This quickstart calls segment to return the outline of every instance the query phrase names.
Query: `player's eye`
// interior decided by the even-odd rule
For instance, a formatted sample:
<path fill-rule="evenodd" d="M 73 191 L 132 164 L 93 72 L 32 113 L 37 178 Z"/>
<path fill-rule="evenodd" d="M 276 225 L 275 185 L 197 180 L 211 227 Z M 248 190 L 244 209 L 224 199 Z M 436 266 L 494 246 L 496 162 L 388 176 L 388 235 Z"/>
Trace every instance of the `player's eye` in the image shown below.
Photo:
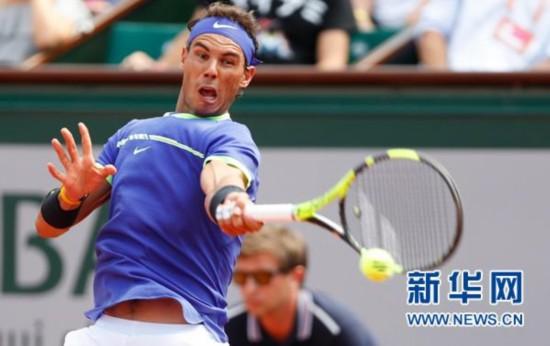
<path fill-rule="evenodd" d="M 196 55 L 200 60 L 204 61 L 208 59 L 208 54 L 206 52 L 202 51 L 198 51 L 197 53 L 196 51 Z"/>
<path fill-rule="evenodd" d="M 222 59 L 222 62 L 223 66 L 231 67 L 236 65 L 236 63 L 235 59 Z"/>

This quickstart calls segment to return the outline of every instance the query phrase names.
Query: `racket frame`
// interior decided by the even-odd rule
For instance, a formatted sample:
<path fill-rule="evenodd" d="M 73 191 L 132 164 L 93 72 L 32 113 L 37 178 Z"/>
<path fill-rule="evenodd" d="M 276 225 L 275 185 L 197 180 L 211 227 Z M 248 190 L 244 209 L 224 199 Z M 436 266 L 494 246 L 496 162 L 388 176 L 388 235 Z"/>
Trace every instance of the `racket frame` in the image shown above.
<path fill-rule="evenodd" d="M 250 204 L 245 209 L 245 213 L 267 222 L 289 222 L 294 221 L 311 223 L 326 229 L 341 239 L 360 255 L 363 248 L 368 248 L 369 244 L 362 245 L 353 237 L 349 231 L 348 221 L 345 213 L 347 192 L 358 175 L 383 161 L 398 159 L 418 161 L 429 166 L 442 178 L 450 192 L 456 209 L 456 223 L 454 237 L 447 251 L 439 258 L 424 267 L 414 269 L 427 270 L 433 269 L 449 259 L 456 250 L 462 237 L 464 213 L 460 196 L 457 186 L 451 176 L 445 168 L 434 160 L 411 149 L 389 149 L 385 153 L 374 156 L 367 156 L 362 163 L 346 173 L 334 186 L 325 193 L 313 199 L 297 204 Z M 336 200 L 338 200 L 340 224 L 316 212 Z"/>

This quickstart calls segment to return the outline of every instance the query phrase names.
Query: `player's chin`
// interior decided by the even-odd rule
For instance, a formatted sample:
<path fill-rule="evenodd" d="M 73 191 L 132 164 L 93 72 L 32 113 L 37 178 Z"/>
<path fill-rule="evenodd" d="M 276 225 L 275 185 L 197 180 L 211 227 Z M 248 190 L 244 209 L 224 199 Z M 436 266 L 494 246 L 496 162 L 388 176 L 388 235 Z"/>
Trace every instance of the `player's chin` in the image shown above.
<path fill-rule="evenodd" d="M 196 114 L 202 116 L 217 116 L 223 114 L 223 105 L 217 97 L 216 99 L 201 99 L 197 106 L 195 109 Z"/>
<path fill-rule="evenodd" d="M 195 115 L 203 117 L 208 117 L 221 115 L 222 114 L 219 109 L 220 108 L 206 107 L 197 107 L 195 111 Z"/>

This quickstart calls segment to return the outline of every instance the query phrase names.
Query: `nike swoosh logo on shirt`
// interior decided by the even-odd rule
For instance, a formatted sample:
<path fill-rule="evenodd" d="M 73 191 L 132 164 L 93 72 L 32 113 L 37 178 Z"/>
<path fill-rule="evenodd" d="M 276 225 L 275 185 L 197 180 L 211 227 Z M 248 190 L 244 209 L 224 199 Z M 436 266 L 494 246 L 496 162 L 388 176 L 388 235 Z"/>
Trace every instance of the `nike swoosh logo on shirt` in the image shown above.
<path fill-rule="evenodd" d="M 149 147 L 151 146 L 146 146 L 148 147 L 144 147 L 142 148 L 136 147 L 133 152 L 134 155 L 136 155 L 145 151 L 151 148 Z"/>
<path fill-rule="evenodd" d="M 237 30 L 237 28 L 233 26 L 224 24 L 217 23 L 219 22 L 217 21 L 213 23 L 213 28 L 218 29 L 225 28 Z"/>

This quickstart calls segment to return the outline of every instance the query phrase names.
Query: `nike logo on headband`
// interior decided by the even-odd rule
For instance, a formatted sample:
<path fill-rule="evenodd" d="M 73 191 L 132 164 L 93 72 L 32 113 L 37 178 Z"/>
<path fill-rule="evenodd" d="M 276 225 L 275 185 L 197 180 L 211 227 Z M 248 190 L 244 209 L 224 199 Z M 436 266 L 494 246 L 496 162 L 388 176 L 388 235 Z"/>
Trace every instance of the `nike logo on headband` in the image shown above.
<path fill-rule="evenodd" d="M 222 24 L 218 23 L 218 21 L 217 21 L 213 23 L 213 28 L 217 29 L 221 29 L 224 28 L 237 30 L 238 28 L 235 27 L 230 25 Z"/>

